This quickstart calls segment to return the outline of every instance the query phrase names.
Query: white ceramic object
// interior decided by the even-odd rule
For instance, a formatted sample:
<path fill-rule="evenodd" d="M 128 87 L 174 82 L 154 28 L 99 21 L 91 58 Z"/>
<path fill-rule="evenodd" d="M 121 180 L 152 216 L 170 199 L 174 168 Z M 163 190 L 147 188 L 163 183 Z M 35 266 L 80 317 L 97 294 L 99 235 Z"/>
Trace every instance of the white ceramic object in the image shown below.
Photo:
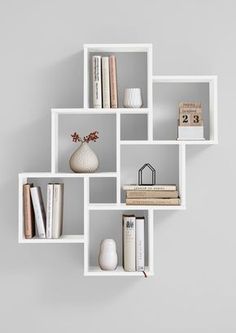
<path fill-rule="evenodd" d="M 87 142 L 83 142 L 76 150 L 72 155 L 69 161 L 70 167 L 74 172 L 79 173 L 90 173 L 96 171 L 99 165 L 99 161 L 97 156 L 93 150 L 92 150 Z"/>
<path fill-rule="evenodd" d="M 98 259 L 100 268 L 103 270 L 107 270 L 111 271 L 116 269 L 118 264 L 118 257 L 116 249 L 116 242 L 112 239 L 106 239 L 101 242 L 100 249 L 99 257 Z"/>
<path fill-rule="evenodd" d="M 142 102 L 141 89 L 139 88 L 126 88 L 124 94 L 124 103 L 123 101 L 124 107 L 129 108 L 139 108 L 142 106 Z"/>

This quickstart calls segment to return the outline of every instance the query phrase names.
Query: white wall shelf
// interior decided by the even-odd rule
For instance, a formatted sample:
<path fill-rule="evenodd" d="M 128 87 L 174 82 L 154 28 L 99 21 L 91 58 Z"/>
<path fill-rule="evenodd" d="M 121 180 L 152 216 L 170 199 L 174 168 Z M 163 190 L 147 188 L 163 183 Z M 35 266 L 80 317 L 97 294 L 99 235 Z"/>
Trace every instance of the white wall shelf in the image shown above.
<path fill-rule="evenodd" d="M 124 272 L 121 261 L 115 271 L 102 271 L 97 264 L 97 259 L 100 241 L 109 236 L 117 240 L 119 255 L 121 260 L 121 218 L 123 213 L 132 213 L 145 216 L 146 220 L 145 230 L 146 244 L 145 272 L 149 276 L 154 275 L 153 244 L 153 235 L 154 213 L 158 211 L 177 211 L 186 209 L 186 145 L 209 145 L 216 144 L 218 140 L 217 123 L 217 76 L 182 75 L 162 76 L 152 75 L 152 44 L 85 44 L 84 49 L 84 108 L 52 108 L 51 113 L 51 172 L 28 172 L 19 174 L 19 243 L 30 244 L 63 244 L 69 243 L 82 244 L 84 248 L 84 276 L 131 276 L 144 277 L 143 272 Z M 67 201 L 64 218 L 65 232 L 59 239 L 25 239 L 23 229 L 23 207 L 22 188 L 24 183 L 31 181 L 42 186 L 44 199 L 45 195 L 47 182 L 57 180 L 65 182 L 65 197 Z M 138 168 L 147 160 L 157 168 L 157 182 L 177 184 L 182 204 L 178 206 L 129 206 L 125 204 L 122 186 L 128 182 L 136 182 Z M 91 99 L 91 58 L 93 54 L 116 54 L 118 62 L 119 108 L 115 109 L 93 109 Z M 70 134 L 74 131 L 83 132 L 89 130 L 97 129 L 101 134 L 101 138 L 93 147 L 99 156 L 101 161 L 100 169 L 95 173 L 86 173 L 82 174 L 72 173 L 68 165 L 68 159 L 75 147 L 71 142 Z M 178 102 L 190 99 L 202 102 L 204 114 L 204 129 L 207 140 L 201 141 L 176 141 Z M 144 107 L 139 109 L 127 109 L 122 107 L 123 90 L 129 83 L 142 88 Z M 68 209 L 73 203 L 74 199 L 74 213 L 70 214 Z M 106 188 L 111 192 L 105 193 Z M 103 193 L 98 189 L 103 188 Z"/>

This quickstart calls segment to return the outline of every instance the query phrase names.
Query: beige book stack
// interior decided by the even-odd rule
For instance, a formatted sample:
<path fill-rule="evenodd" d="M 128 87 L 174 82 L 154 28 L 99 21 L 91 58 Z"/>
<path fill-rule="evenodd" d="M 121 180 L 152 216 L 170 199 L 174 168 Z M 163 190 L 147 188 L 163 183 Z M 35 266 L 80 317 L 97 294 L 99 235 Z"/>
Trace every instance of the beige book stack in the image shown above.
<path fill-rule="evenodd" d="M 176 185 L 152 185 L 148 186 L 136 185 L 127 185 L 122 188 L 126 191 L 126 204 L 129 205 L 180 205 L 180 200 Z"/>

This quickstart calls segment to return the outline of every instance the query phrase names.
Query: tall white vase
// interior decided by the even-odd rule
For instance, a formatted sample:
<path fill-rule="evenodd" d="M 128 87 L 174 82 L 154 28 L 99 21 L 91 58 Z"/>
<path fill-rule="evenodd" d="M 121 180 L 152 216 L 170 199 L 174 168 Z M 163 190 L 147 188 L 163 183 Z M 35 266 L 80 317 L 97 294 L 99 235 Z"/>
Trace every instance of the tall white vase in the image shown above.
<path fill-rule="evenodd" d="M 106 239 L 101 242 L 100 249 L 99 257 L 98 259 L 100 268 L 103 270 L 114 270 L 117 268 L 118 262 L 118 257 L 116 249 L 116 242 L 112 239 Z"/>
<path fill-rule="evenodd" d="M 97 156 L 93 150 L 92 150 L 87 142 L 83 142 L 76 150 L 72 155 L 69 161 L 70 167 L 74 172 L 79 173 L 88 173 L 96 171 L 99 165 L 99 161 Z"/>

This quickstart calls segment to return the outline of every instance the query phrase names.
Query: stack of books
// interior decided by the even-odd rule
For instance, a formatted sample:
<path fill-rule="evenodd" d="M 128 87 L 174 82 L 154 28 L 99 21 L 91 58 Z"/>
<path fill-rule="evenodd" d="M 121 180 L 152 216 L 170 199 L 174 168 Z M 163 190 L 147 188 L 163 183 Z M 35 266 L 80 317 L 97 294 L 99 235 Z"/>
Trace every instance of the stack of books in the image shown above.
<path fill-rule="evenodd" d="M 123 229 L 123 267 L 125 271 L 133 272 L 134 271 L 140 271 L 145 272 L 145 258 L 144 235 L 144 229 L 145 217 L 135 217 L 135 215 L 123 215 L 123 225 L 122 223 Z"/>
<path fill-rule="evenodd" d="M 63 217 L 63 209 L 64 183 L 49 183 L 47 186 L 47 206 L 46 213 L 43 201 L 41 189 L 39 186 L 34 186 L 30 183 L 28 183 L 23 185 L 23 208 L 24 230 L 24 234 L 26 239 L 32 238 L 36 235 L 40 238 L 58 238 L 62 235 Z"/>
<path fill-rule="evenodd" d="M 129 205 L 180 205 L 180 200 L 176 185 L 152 185 L 148 186 L 144 185 L 126 185 L 122 187 L 126 192 L 126 204 Z"/>
<path fill-rule="evenodd" d="M 92 57 L 92 63 L 93 97 L 93 108 L 117 108 L 118 106 L 117 79 L 117 75 L 116 58 L 114 55 L 101 57 L 100 55 L 96 55 Z"/>

